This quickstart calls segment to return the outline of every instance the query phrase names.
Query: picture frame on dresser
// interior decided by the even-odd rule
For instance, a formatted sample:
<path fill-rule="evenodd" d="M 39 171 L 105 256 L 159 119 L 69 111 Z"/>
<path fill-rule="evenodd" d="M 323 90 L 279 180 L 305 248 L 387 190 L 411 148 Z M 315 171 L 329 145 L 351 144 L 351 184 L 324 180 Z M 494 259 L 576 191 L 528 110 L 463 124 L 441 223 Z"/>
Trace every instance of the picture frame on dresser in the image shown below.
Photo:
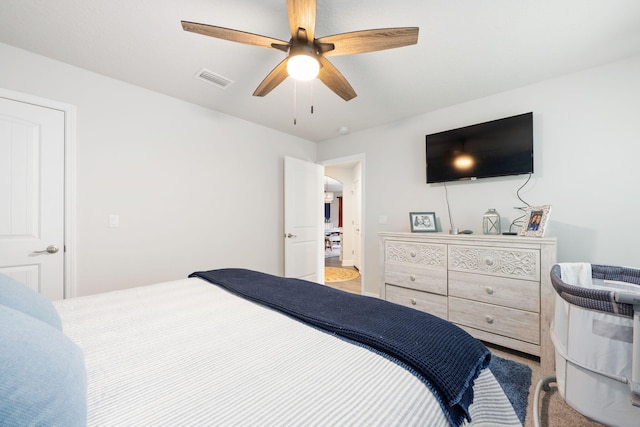
<path fill-rule="evenodd" d="M 522 236 L 537 237 L 543 237 L 545 232 L 546 227 L 551 209 L 551 205 L 536 206 L 531 206 L 527 207 L 524 217 L 524 221 L 525 221 L 519 234 Z"/>
<path fill-rule="evenodd" d="M 435 212 L 409 212 L 411 232 L 437 232 L 436 219 Z"/>

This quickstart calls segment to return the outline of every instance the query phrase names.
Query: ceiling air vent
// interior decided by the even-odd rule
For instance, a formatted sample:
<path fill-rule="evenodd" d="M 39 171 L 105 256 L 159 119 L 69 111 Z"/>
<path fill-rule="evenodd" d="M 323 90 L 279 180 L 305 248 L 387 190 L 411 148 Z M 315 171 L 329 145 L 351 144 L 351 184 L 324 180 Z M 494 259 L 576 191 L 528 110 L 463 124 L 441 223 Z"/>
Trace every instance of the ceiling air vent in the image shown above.
<path fill-rule="evenodd" d="M 204 68 L 198 72 L 194 77 L 212 84 L 222 89 L 224 89 L 233 83 L 233 81 L 217 74 Z"/>

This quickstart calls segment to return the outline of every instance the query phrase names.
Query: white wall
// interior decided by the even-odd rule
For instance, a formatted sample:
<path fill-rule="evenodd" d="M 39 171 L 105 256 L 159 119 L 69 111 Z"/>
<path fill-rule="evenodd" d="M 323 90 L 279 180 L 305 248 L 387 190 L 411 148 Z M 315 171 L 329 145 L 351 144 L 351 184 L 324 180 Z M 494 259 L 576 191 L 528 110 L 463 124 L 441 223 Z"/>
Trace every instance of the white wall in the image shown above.
<path fill-rule="evenodd" d="M 535 172 L 531 181 L 520 194 L 531 205 L 551 204 L 552 208 L 547 235 L 558 237 L 558 258 L 560 262 L 576 261 L 640 267 L 640 229 L 637 224 L 640 202 L 638 185 L 640 176 L 640 56 L 629 59 L 418 116 L 403 121 L 326 141 L 318 146 L 318 159 L 326 160 L 365 152 L 367 158 L 365 212 L 366 241 L 364 251 L 367 260 L 365 286 L 367 292 L 378 292 L 378 231 L 409 231 L 408 211 L 435 211 L 442 229 L 447 233 L 450 227 L 443 184 L 427 185 L 425 175 L 425 134 L 532 111 L 534 115 Z M 488 208 L 496 208 L 507 224 L 520 214 L 513 207 L 522 206 L 515 193 L 527 176 L 447 183 L 452 218 L 456 227 L 481 233 L 481 217 Z M 386 225 L 377 224 L 380 214 L 389 217 Z"/>
<path fill-rule="evenodd" d="M 77 106 L 77 286 L 81 295 L 183 277 L 195 270 L 231 266 L 249 267 L 279 275 L 282 271 L 282 159 L 284 155 L 316 161 L 316 144 L 70 66 L 0 43 L 0 87 Z M 559 238 L 559 261 L 583 261 L 607 264 L 640 266 L 636 244 L 640 239 L 636 218 L 640 205 L 636 184 L 640 177 L 640 75 L 640 56 L 615 63 L 451 107 L 321 143 L 317 148 L 319 161 L 365 154 L 368 164 L 364 175 L 365 293 L 378 293 L 378 231 L 409 231 L 408 211 L 435 211 L 445 232 L 449 227 L 443 186 L 425 184 L 424 134 L 526 112 L 533 111 L 536 150 L 534 178 L 520 194 L 532 205 L 553 204 L 548 234 Z M 521 205 L 515 194 L 526 178 L 518 176 L 447 184 L 455 227 L 481 230 L 481 216 L 488 207 L 495 207 L 508 222 L 518 216 L 513 207 Z M 108 228 L 108 214 L 120 214 L 121 228 Z M 389 218 L 386 225 L 377 224 L 381 214 Z"/>
<path fill-rule="evenodd" d="M 83 295 L 185 277 L 193 271 L 225 267 L 246 267 L 274 274 L 283 274 L 283 159 L 285 155 L 315 162 L 316 144 L 49 59 L 0 43 L 0 87 L 77 106 L 77 294 Z M 120 228 L 108 228 L 109 214 L 120 214 Z"/>

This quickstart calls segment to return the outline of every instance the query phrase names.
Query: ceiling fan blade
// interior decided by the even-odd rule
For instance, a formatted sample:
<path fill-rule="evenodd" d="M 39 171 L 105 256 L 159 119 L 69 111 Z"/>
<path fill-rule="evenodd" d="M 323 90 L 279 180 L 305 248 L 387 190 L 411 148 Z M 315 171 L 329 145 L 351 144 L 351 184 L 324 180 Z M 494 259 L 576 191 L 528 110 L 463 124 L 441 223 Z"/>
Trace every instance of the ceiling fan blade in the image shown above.
<path fill-rule="evenodd" d="M 313 42 L 314 38 L 316 18 L 316 0 L 287 0 L 287 6 L 289 23 L 292 37 L 296 39 L 299 37 L 304 36 L 304 32 L 299 32 L 300 27 L 306 31 L 306 42 Z"/>
<path fill-rule="evenodd" d="M 276 66 L 265 78 L 256 89 L 253 94 L 253 96 L 265 96 L 281 83 L 288 77 L 288 74 L 286 66 L 288 60 L 288 56 Z"/>
<path fill-rule="evenodd" d="M 321 45 L 333 44 L 334 49 L 325 51 L 323 48 L 323 56 L 332 56 L 345 55 L 370 52 L 401 47 L 417 43 L 419 27 L 399 27 L 397 28 L 391 28 L 364 30 L 334 35 L 320 38 L 316 40 L 316 44 Z"/>
<path fill-rule="evenodd" d="M 357 95 L 354 90 L 343 75 L 339 72 L 337 68 L 326 59 L 321 56 L 319 58 L 321 66 L 318 78 L 330 89 L 335 93 L 346 101 L 348 101 L 356 97 Z"/>
<path fill-rule="evenodd" d="M 187 31 L 225 40 L 251 45 L 267 48 L 274 48 L 287 51 L 291 43 L 277 39 L 222 27 L 185 21 L 181 21 L 183 29 Z M 281 46 L 286 46 L 285 50 Z"/>

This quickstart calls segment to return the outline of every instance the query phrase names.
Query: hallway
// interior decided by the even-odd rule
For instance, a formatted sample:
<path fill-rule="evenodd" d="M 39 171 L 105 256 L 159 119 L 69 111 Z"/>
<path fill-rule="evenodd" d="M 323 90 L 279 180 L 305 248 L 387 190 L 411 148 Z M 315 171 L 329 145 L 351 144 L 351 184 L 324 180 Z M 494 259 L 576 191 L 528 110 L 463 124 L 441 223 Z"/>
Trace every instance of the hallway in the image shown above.
<path fill-rule="evenodd" d="M 339 282 L 325 283 L 326 285 L 334 288 L 343 290 L 348 292 L 357 294 L 361 294 L 361 276 L 359 275 L 356 279 L 348 281 L 343 282 Z M 325 258 L 325 267 L 337 267 L 344 268 L 356 271 L 358 270 L 353 267 L 343 267 L 341 264 L 340 258 L 336 256 L 337 257 L 331 257 Z"/>

